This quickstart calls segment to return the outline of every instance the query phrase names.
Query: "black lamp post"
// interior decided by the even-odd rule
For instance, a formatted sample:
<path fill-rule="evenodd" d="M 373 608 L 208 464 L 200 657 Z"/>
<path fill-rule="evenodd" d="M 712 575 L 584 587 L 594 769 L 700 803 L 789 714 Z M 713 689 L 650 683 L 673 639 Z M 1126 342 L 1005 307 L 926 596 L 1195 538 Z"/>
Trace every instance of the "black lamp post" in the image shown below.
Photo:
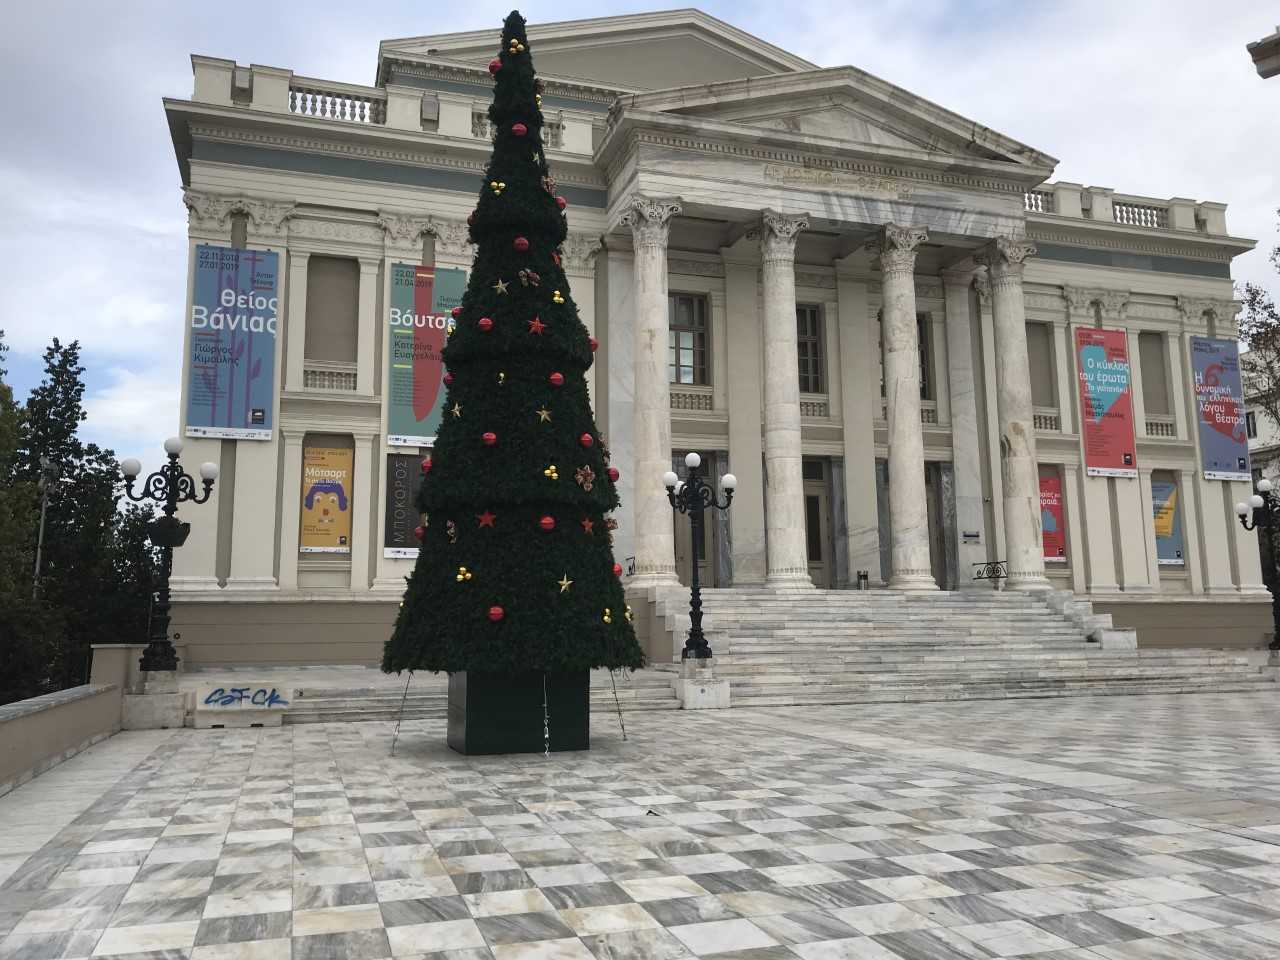
<path fill-rule="evenodd" d="M 685 460 L 689 475 L 683 483 L 674 471 L 668 471 L 663 478 L 671 505 L 678 511 L 689 515 L 692 535 L 692 558 L 690 616 L 690 627 L 681 659 L 708 659 L 712 657 L 712 651 L 702 632 L 702 616 L 698 562 L 702 552 L 705 510 L 711 508 L 723 511 L 729 507 L 736 487 L 736 479 L 733 474 L 725 474 L 721 481 L 721 488 L 724 493 L 724 502 L 720 504 L 714 490 L 698 472 L 702 457 L 695 452 L 689 452 Z"/>
<path fill-rule="evenodd" d="M 1280 650 L 1280 582 L 1277 578 L 1280 556 L 1277 550 L 1276 535 L 1280 530 L 1280 499 L 1273 494 L 1271 482 L 1264 478 L 1258 481 L 1256 488 L 1258 492 L 1252 495 L 1248 503 L 1237 503 L 1235 509 L 1243 528 L 1248 531 L 1260 528 L 1267 537 L 1272 568 L 1269 588 L 1272 594 L 1273 637 L 1268 649 L 1275 651 Z"/>
<path fill-rule="evenodd" d="M 190 531 L 190 524 L 179 521 L 176 516 L 178 505 L 185 502 L 203 504 L 208 500 L 218 473 L 218 465 L 209 461 L 201 465 L 200 472 L 203 483 L 203 495 L 197 495 L 194 478 L 183 470 L 178 461 L 183 444 L 179 437 L 170 437 L 164 445 L 169 462 L 146 478 L 142 489 L 136 496 L 132 487 L 142 468 L 138 459 L 128 458 L 121 463 L 127 497 L 136 502 L 152 500 L 162 504 L 163 516 L 148 523 L 148 532 L 152 543 L 161 549 L 162 565 L 162 579 L 150 626 L 149 643 L 138 663 L 142 671 L 176 671 L 178 658 L 168 635 L 170 600 L 169 582 L 172 568 L 173 549 L 184 544 Z"/>

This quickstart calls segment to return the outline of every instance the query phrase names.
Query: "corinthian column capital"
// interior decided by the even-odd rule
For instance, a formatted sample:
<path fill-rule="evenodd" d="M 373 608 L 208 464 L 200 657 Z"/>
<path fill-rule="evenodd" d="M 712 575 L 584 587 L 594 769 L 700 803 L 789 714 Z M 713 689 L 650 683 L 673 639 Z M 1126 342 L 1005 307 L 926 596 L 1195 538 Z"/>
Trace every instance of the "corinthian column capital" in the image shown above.
<path fill-rule="evenodd" d="M 882 273 L 913 275 L 916 257 L 916 247 L 927 239 L 927 229 L 921 228 L 905 227 L 890 223 L 885 225 L 880 234 L 872 244 L 881 263 Z"/>
<path fill-rule="evenodd" d="M 1021 280 L 1025 260 L 1036 253 L 1036 246 L 1024 238 L 997 237 L 973 255 L 975 262 L 986 267 L 993 283 L 1008 279 Z"/>
<path fill-rule="evenodd" d="M 632 196 L 624 213 L 618 218 L 618 225 L 631 227 L 634 246 L 639 247 L 654 247 L 665 248 L 669 232 L 670 219 L 683 211 L 678 197 L 653 198 L 637 194 Z"/>
<path fill-rule="evenodd" d="M 789 216 L 767 209 L 762 211 L 760 236 L 762 260 L 766 262 L 773 261 L 793 262 L 796 240 L 799 232 L 809 227 L 808 215 Z"/>

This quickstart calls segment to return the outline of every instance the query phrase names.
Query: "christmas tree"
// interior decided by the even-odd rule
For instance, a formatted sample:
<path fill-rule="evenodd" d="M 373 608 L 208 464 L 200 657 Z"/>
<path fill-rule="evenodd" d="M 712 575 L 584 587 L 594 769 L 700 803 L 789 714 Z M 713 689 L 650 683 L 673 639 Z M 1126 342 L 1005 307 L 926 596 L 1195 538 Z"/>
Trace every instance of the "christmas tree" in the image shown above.
<path fill-rule="evenodd" d="M 489 64 L 496 86 L 489 112 L 495 142 L 469 230 L 477 249 L 467 289 L 445 348 L 445 414 L 430 456 L 423 461 L 421 549 L 383 659 L 383 669 L 527 674 L 643 665 L 612 549 L 613 522 L 607 515 L 619 503 L 607 447 L 594 422 L 585 379 L 596 345 L 577 316 L 558 249 L 567 235 L 564 197 L 558 196 L 543 152 L 541 100 L 522 17 L 514 11 L 505 20 L 500 55 Z"/>

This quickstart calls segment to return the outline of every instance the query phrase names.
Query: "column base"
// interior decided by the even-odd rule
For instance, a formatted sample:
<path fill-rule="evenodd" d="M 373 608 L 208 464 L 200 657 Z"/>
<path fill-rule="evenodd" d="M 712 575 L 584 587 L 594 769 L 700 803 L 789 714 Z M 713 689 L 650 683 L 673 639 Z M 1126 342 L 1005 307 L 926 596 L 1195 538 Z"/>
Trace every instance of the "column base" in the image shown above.
<path fill-rule="evenodd" d="M 626 582 L 626 587 L 639 589 L 660 588 L 675 588 L 683 586 L 674 571 L 668 572 L 653 572 L 633 575 Z"/>
<path fill-rule="evenodd" d="M 274 577 L 232 577 L 227 580 L 226 590 L 252 591 L 276 591 L 279 585 Z"/>
<path fill-rule="evenodd" d="M 888 589 L 912 592 L 926 592 L 939 590 L 937 584 L 931 572 L 910 571 L 892 572 L 888 584 Z"/>
<path fill-rule="evenodd" d="M 1009 591 L 1026 592 L 1047 591 L 1052 589 L 1052 585 L 1044 575 L 1020 575 L 1011 573 L 1006 582 L 1005 588 Z"/>
<path fill-rule="evenodd" d="M 764 585 L 765 589 L 777 592 L 799 591 L 804 592 L 816 590 L 816 588 L 807 572 L 784 571 L 780 572 L 767 574 Z"/>

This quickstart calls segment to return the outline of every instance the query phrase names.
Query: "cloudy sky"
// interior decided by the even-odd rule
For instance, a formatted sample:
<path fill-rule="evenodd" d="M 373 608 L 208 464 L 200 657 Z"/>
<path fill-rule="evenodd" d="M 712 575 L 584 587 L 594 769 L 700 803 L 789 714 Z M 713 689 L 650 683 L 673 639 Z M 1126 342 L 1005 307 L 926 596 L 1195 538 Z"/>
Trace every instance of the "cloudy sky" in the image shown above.
<path fill-rule="evenodd" d="M 163 438 L 176 430 L 185 272 L 186 215 L 160 98 L 191 95 L 190 52 L 290 68 L 300 74 L 357 83 L 372 83 L 379 39 L 499 26 L 509 7 L 486 2 L 271 3 L 224 0 L 214 5 L 137 0 L 111 4 L 46 0 L 14 7 L 0 32 L 0 73 L 8 131 L 0 156 L 0 324 L 11 347 L 8 377 L 22 397 L 39 378 L 41 352 L 52 337 L 82 341 L 89 388 L 89 438 L 149 462 L 158 459 Z M 1227 202 L 1231 233 L 1259 239 L 1259 250 L 1236 261 L 1235 277 L 1280 287 L 1265 254 L 1274 246 L 1280 147 L 1280 78 L 1263 82 L 1255 73 L 1244 45 L 1270 32 L 1280 15 L 1257 1 L 1147 0 L 1014 3 L 1007 0 L 810 0 L 789 4 L 711 0 L 702 9 L 822 66 L 853 64 L 1061 159 L 1055 178 L 1159 197 L 1179 196 Z M 533 22 L 655 9 L 662 1 L 527 3 L 522 11 Z"/>

